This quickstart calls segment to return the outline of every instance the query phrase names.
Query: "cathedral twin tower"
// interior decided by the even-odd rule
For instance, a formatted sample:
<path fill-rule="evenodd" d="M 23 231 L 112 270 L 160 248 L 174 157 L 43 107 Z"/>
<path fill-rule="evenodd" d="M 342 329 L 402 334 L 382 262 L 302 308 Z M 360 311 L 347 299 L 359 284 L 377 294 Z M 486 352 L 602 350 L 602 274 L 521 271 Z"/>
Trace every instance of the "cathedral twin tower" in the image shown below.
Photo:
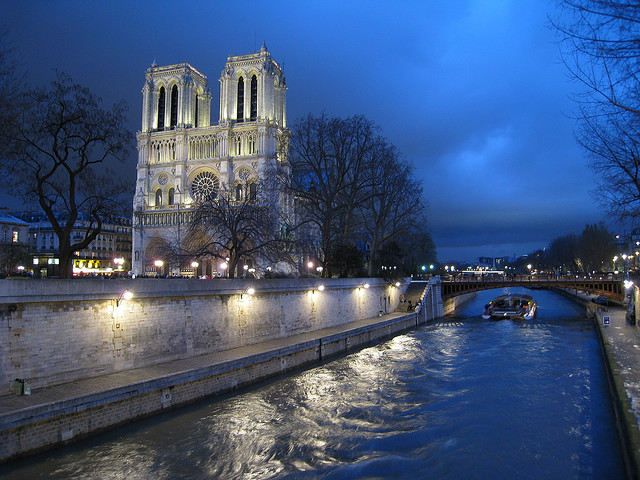
<path fill-rule="evenodd" d="M 132 272 L 138 275 L 152 272 L 166 274 L 221 274 L 220 267 L 213 258 L 183 265 L 178 261 L 169 259 L 169 254 L 187 240 L 192 207 L 200 200 L 215 197 L 221 189 L 231 193 L 237 201 L 257 200 L 261 193 L 259 189 L 265 173 L 278 164 L 286 169 L 285 159 L 278 158 L 279 140 L 286 131 L 286 83 L 282 69 L 263 45 L 258 53 L 229 57 L 220 77 L 219 123 L 210 125 L 211 95 L 206 77 L 187 63 L 164 66 L 153 65 L 147 69 L 143 90 L 142 129 L 137 135 L 138 155 L 136 190 L 134 200 Z"/>

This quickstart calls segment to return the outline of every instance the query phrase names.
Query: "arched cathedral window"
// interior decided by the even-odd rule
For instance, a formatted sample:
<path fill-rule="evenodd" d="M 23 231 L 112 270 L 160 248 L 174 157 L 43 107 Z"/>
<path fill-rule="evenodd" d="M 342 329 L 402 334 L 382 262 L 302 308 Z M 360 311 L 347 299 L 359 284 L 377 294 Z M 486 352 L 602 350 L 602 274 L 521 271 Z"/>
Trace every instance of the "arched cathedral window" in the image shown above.
<path fill-rule="evenodd" d="M 241 202 L 242 200 L 242 185 L 240 184 L 239 183 L 236 187 L 236 200 L 237 202 Z"/>
<path fill-rule="evenodd" d="M 168 205 L 173 205 L 175 200 L 175 190 L 174 188 L 170 188 L 168 192 Z"/>
<path fill-rule="evenodd" d="M 254 182 L 253 182 L 249 184 L 249 200 L 252 201 L 256 201 L 257 199 L 257 184 Z"/>
<path fill-rule="evenodd" d="M 257 117 L 257 78 L 254 74 L 251 79 L 251 87 L 250 110 L 250 121 L 256 121 Z"/>
<path fill-rule="evenodd" d="M 243 122 L 244 118 L 244 81 L 243 77 L 238 78 L 237 93 L 237 122 Z"/>
<path fill-rule="evenodd" d="M 161 206 L 162 204 L 162 191 L 159 187 L 156 191 L 155 198 L 155 205 L 157 206 Z"/>
<path fill-rule="evenodd" d="M 175 128 L 177 124 L 178 108 L 178 89 L 177 85 L 173 85 L 171 93 L 171 105 L 170 120 L 170 124 L 171 128 Z"/>
<path fill-rule="evenodd" d="M 157 126 L 158 130 L 162 130 L 164 128 L 165 106 L 165 96 L 166 96 L 164 87 L 161 87 L 159 92 L 158 105 L 158 115 Z"/>
<path fill-rule="evenodd" d="M 196 94 L 194 101 L 195 105 L 194 122 L 194 127 L 198 127 L 199 120 L 198 118 L 199 114 L 198 101 L 198 95 Z"/>

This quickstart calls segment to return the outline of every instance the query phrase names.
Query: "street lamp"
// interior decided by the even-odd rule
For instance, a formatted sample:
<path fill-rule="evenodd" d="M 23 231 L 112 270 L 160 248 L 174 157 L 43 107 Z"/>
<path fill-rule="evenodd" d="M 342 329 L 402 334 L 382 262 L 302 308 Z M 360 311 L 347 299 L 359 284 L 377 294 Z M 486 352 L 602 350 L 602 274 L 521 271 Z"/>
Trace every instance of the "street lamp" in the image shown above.
<path fill-rule="evenodd" d="M 118 258 L 114 258 L 113 262 L 117 265 L 117 270 L 122 270 L 125 259 L 122 257 L 116 257 Z"/>

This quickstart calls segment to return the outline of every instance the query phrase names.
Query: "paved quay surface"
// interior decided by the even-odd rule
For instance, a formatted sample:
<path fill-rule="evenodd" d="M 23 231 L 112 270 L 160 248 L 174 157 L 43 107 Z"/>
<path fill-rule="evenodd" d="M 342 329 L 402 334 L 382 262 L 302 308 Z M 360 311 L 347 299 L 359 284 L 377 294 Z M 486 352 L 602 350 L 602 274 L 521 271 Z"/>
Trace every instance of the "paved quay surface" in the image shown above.
<path fill-rule="evenodd" d="M 352 322 L 338 326 L 323 329 L 312 332 L 209 354 L 169 362 L 147 367 L 132 369 L 33 390 L 31 395 L 6 395 L 0 396 L 0 425 L 4 424 L 2 417 L 25 410 L 48 405 L 52 406 L 58 403 L 73 399 L 106 392 L 131 385 L 158 379 L 183 372 L 187 372 L 201 368 L 208 367 L 287 347 L 341 333 L 357 328 L 364 327 L 407 315 L 406 311 L 399 311 L 378 317 Z"/>
<path fill-rule="evenodd" d="M 640 328 L 629 323 L 626 318 L 626 310 L 623 306 L 611 305 L 609 307 L 599 306 L 599 322 L 608 340 L 615 359 L 637 422 L 640 417 Z M 596 296 L 579 292 L 578 296 L 589 302 Z M 609 316 L 609 324 L 605 326 L 601 317 Z"/>

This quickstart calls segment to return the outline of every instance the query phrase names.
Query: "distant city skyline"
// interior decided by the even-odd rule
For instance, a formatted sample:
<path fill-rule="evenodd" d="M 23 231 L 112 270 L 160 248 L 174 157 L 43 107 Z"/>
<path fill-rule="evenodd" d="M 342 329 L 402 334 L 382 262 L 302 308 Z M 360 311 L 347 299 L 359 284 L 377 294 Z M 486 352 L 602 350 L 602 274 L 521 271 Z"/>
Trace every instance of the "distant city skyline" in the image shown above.
<path fill-rule="evenodd" d="M 554 33 L 548 25 L 551 4 L 531 0 L 519 2 L 469 0 L 457 3 L 408 1 L 391 5 L 387 2 L 274 2 L 267 4 L 242 1 L 219 5 L 199 1 L 178 5 L 165 1 L 114 2 L 102 3 L 61 0 L 57 2 L 5 3 L 0 27 L 8 29 L 32 84 L 41 85 L 53 79 L 55 70 L 64 72 L 102 98 L 106 106 L 124 98 L 130 106 L 129 123 L 133 132 L 141 129 L 143 73 L 154 62 L 160 65 L 188 62 L 208 77 L 215 105 L 219 98 L 218 81 L 226 56 L 256 52 L 264 42 L 284 68 L 288 83 L 287 106 L 289 124 L 308 113 L 344 116 L 363 114 L 380 126 L 382 132 L 414 166 L 429 204 L 428 221 L 441 263 L 453 260 L 474 261 L 479 257 L 519 256 L 548 246 L 554 237 L 581 232 L 585 225 L 605 219 L 589 192 L 595 187 L 592 174 L 573 136 L 572 103 L 569 95 L 578 88 L 567 80 Z M 127 180 L 135 180 L 136 151 L 122 171 Z M 217 120 L 218 111 L 211 111 L 212 121 Z M 3 201 L 11 208 L 22 205 Z"/>

